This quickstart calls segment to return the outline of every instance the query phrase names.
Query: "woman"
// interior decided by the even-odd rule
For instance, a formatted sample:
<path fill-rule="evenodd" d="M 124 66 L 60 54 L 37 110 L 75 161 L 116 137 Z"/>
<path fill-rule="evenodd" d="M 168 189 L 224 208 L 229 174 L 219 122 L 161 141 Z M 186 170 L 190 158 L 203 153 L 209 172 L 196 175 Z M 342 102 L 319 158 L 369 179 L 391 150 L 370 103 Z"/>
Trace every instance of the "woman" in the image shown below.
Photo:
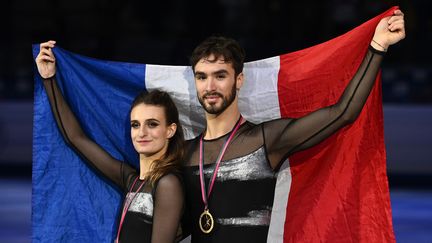
<path fill-rule="evenodd" d="M 179 174 L 180 161 L 183 155 L 183 144 L 184 140 L 181 126 L 179 121 L 177 108 L 167 93 L 160 91 L 155 91 L 148 93 L 140 93 L 133 102 L 130 111 L 131 137 L 135 149 L 139 154 L 140 167 L 138 171 L 127 164 L 117 160 L 85 135 L 76 118 L 70 109 L 55 81 L 55 59 L 52 49 L 55 45 L 55 41 L 48 41 L 40 45 L 40 51 L 36 59 L 37 68 L 41 76 L 59 129 L 67 143 L 92 166 L 122 189 L 126 194 L 120 219 L 116 242 L 173 242 L 179 239 L 179 224 L 183 209 L 184 201 L 182 184 Z"/>

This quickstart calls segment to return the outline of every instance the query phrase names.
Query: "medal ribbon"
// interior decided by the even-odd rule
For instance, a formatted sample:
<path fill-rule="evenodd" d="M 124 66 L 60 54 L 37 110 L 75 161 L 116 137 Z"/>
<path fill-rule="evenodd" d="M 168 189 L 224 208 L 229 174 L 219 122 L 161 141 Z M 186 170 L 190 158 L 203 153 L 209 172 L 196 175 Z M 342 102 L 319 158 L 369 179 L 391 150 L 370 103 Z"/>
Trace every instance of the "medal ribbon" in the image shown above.
<path fill-rule="evenodd" d="M 235 126 L 233 130 L 231 131 L 229 136 L 225 142 L 221 150 L 217 159 L 216 164 L 211 181 L 210 182 L 208 187 L 207 194 L 206 191 L 204 177 L 203 167 L 204 161 L 203 156 L 204 152 L 203 147 L 203 139 L 204 135 L 203 133 L 200 139 L 200 159 L 199 163 L 200 175 L 200 179 L 201 189 L 202 199 L 206 210 L 208 207 L 208 199 L 211 193 L 217 174 L 222 158 L 229 144 L 234 136 L 236 132 L 239 128 L 243 120 L 243 118 L 241 115 Z"/>
<path fill-rule="evenodd" d="M 121 231 L 124 220 L 126 214 L 128 209 L 129 209 L 130 205 L 135 197 L 141 189 L 142 187 L 145 183 L 145 181 L 143 181 L 131 199 L 126 201 L 123 207 L 121 218 L 119 224 L 118 232 L 117 234 L 116 241 L 114 242 L 119 243 L 119 241 L 120 231 Z M 140 176 L 137 176 L 132 185 L 129 191 L 129 193 L 131 193 L 133 188 L 135 185 L 139 177 Z"/>

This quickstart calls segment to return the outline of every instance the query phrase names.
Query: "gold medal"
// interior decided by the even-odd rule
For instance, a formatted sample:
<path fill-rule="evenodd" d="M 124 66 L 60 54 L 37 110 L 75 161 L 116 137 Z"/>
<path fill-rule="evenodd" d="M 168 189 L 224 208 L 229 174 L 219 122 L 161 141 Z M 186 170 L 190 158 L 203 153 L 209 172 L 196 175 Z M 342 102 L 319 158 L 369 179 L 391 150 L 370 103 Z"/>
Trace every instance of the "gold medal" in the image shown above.
<path fill-rule="evenodd" d="M 204 134 L 201 135 L 200 142 L 200 152 L 199 169 L 201 192 L 202 198 L 204 205 L 204 212 L 200 215 L 198 224 L 202 232 L 206 234 L 210 233 L 214 227 L 214 221 L 213 217 L 209 211 L 208 206 L 208 199 L 210 195 L 216 179 L 218 170 L 224 154 L 228 146 L 234 135 L 239 128 L 243 120 L 241 114 L 240 117 L 223 146 L 217 159 L 215 168 L 213 172 L 213 175 L 208 186 L 208 190 L 207 191 L 204 179 L 204 172 L 203 168 L 204 162 L 203 156 L 204 154 L 204 148 L 203 144 Z"/>
<path fill-rule="evenodd" d="M 210 213 L 208 209 L 205 209 L 199 218 L 199 226 L 202 232 L 206 234 L 210 233 L 212 230 L 214 226 L 214 221 L 213 217 Z"/>

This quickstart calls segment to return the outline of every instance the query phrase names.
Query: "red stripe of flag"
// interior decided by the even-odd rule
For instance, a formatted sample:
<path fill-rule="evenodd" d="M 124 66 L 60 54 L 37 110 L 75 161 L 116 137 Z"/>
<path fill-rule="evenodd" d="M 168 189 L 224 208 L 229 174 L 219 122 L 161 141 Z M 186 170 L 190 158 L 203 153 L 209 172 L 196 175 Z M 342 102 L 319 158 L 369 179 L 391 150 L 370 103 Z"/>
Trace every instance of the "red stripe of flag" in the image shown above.
<path fill-rule="evenodd" d="M 284 242 L 395 242 L 392 223 L 389 192 L 386 173 L 385 151 L 383 137 L 381 82 L 377 82 L 359 118 L 354 124 L 343 129 L 322 143 L 312 148 L 294 155 L 290 159 L 292 182 L 287 208 L 284 235 Z M 389 10 L 347 33 L 325 43 L 303 50 L 281 56 L 278 86 L 278 92 L 282 117 L 298 117 L 320 108 L 335 104 L 363 59 L 377 24 L 382 17 L 391 15 L 397 6 Z"/>

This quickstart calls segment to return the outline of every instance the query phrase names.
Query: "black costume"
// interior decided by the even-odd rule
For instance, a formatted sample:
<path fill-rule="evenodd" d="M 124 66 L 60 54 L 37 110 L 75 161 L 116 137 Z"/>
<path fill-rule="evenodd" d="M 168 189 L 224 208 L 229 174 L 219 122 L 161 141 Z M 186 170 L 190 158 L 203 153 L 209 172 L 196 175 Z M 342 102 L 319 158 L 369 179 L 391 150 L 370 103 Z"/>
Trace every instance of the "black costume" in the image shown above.
<path fill-rule="evenodd" d="M 256 125 L 249 122 L 243 123 L 235 135 L 224 156 L 218 172 L 214 187 L 209 199 L 209 209 L 215 219 L 215 227 L 211 233 L 205 235 L 198 226 L 198 220 L 204 208 L 201 195 L 199 172 L 199 137 L 188 142 L 188 152 L 183 169 L 186 192 L 187 215 L 185 219 L 185 225 L 191 227 L 192 242 L 249 242 L 266 243 L 270 221 L 277 173 L 283 161 L 293 153 L 314 146 L 328 137 L 342 127 L 354 121 L 359 114 L 371 91 L 384 54 L 370 47 L 362 63 L 339 100 L 335 105 L 320 109 L 301 118 L 295 119 L 281 119 Z M 204 170 L 205 180 L 207 186 L 214 169 L 216 159 L 227 136 L 226 135 L 210 140 L 204 140 Z"/>
<path fill-rule="evenodd" d="M 181 234 L 179 226 L 179 222 L 183 211 L 184 198 L 183 193 L 183 186 L 179 174 L 174 171 L 163 176 L 156 182 L 154 188 L 148 183 L 144 184 L 138 192 L 137 191 L 141 184 L 146 182 L 138 179 L 135 185 L 131 188 L 135 180 L 139 176 L 139 172 L 127 164 L 117 160 L 109 154 L 85 135 L 76 118 L 70 109 L 59 89 L 54 78 L 43 80 L 47 92 L 51 107 L 60 131 L 68 144 L 70 146 L 93 167 L 117 185 L 120 189 L 126 193 L 126 199 L 134 198 L 126 212 L 119 238 L 120 242 L 162 242 L 170 243 L 178 240 Z"/>

